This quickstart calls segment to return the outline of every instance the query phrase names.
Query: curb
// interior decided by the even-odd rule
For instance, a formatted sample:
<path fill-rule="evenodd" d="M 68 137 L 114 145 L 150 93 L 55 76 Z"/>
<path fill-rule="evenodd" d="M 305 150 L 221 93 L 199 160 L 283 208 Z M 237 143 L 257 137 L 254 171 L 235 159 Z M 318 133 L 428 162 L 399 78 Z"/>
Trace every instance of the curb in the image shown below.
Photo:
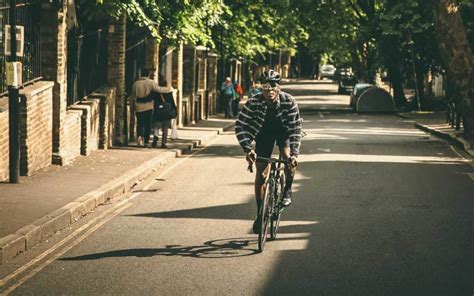
<path fill-rule="evenodd" d="M 419 123 L 415 123 L 415 127 L 447 141 L 452 145 L 464 150 L 467 153 L 472 157 L 474 157 L 474 151 L 471 147 L 470 143 L 463 139 L 458 137 L 453 133 L 448 133 L 437 130 L 426 125 L 421 124 Z"/>
<path fill-rule="evenodd" d="M 473 147 L 471 147 L 470 143 L 465 140 L 461 138 L 457 137 L 455 133 L 449 133 L 440 131 L 427 125 L 416 122 L 416 119 L 404 115 L 400 113 L 396 113 L 400 118 L 407 119 L 415 121 L 415 127 L 421 130 L 431 134 L 439 138 L 443 139 L 447 141 L 452 145 L 462 149 L 472 157 L 474 157 L 474 151 Z"/>
<path fill-rule="evenodd" d="M 216 132 L 199 139 L 186 139 L 193 142 L 182 147 L 165 152 L 164 155 L 157 156 L 135 168 L 114 179 L 98 188 L 83 195 L 73 201 L 24 227 L 12 234 L 0 238 L 0 265 L 40 243 L 57 232 L 67 227 L 92 211 L 97 207 L 114 198 L 128 192 L 136 185 L 137 181 L 147 178 L 154 172 L 156 167 L 164 166 L 172 160 L 180 156 L 184 153 L 189 152 L 199 146 L 204 146 L 209 142 L 225 131 L 233 127 L 234 123 L 230 123 L 226 126 L 221 128 L 211 128 L 208 130 Z"/>

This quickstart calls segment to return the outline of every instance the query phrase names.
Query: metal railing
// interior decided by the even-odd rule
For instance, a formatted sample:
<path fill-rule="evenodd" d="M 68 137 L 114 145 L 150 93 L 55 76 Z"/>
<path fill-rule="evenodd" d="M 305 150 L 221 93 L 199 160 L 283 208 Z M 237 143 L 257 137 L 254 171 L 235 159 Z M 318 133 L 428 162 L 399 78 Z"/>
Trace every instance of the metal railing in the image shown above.
<path fill-rule="evenodd" d="M 140 76 L 140 70 L 146 66 L 146 56 L 145 58 L 146 50 L 146 38 L 143 39 L 129 43 L 127 39 L 126 59 L 126 63 L 125 72 L 126 75 L 125 80 L 125 90 L 128 96 L 131 92 L 134 81 Z"/>
<path fill-rule="evenodd" d="M 16 4 L 17 14 L 16 25 L 20 26 L 24 26 L 24 43 L 23 56 L 18 56 L 17 60 L 22 63 L 22 79 L 23 85 L 31 83 L 41 77 L 41 57 L 40 36 L 41 0 L 17 0 L 17 6 Z M 10 8 L 8 0 L 0 0 L 0 73 L 3 73 L 0 77 L 0 96 L 4 95 L 7 89 L 5 72 L 6 68 L 7 57 L 4 54 L 4 49 L 6 45 L 5 26 L 9 24 L 9 14 Z"/>
<path fill-rule="evenodd" d="M 78 32 L 76 29 L 70 30 L 68 38 L 68 85 L 67 98 L 68 106 L 80 101 L 85 97 L 107 83 L 108 35 L 107 28 L 102 28 L 88 32 Z"/>

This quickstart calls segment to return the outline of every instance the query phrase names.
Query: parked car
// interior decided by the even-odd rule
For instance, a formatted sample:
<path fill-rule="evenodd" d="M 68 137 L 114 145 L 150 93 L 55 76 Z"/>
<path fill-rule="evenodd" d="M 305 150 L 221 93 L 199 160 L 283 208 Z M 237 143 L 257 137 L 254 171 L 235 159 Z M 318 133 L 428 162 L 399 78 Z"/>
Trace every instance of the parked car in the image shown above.
<path fill-rule="evenodd" d="M 351 94 L 357 82 L 356 78 L 352 75 L 347 75 L 341 77 L 338 82 L 338 94 Z"/>
<path fill-rule="evenodd" d="M 355 85 L 352 92 L 351 91 L 350 102 L 350 106 L 355 109 L 356 108 L 357 100 L 362 93 L 366 90 L 370 88 L 375 87 L 374 85 L 366 83 L 357 83 L 359 84 L 355 84 Z"/>
<path fill-rule="evenodd" d="M 352 68 L 348 67 L 338 67 L 335 71 L 333 78 L 334 82 L 338 82 L 342 79 L 346 77 L 350 77 L 354 76 L 353 71 L 352 73 Z"/>
<path fill-rule="evenodd" d="M 335 71 L 336 70 L 335 66 L 328 64 L 321 66 L 319 74 L 319 78 L 322 79 L 326 78 L 333 79 Z"/>

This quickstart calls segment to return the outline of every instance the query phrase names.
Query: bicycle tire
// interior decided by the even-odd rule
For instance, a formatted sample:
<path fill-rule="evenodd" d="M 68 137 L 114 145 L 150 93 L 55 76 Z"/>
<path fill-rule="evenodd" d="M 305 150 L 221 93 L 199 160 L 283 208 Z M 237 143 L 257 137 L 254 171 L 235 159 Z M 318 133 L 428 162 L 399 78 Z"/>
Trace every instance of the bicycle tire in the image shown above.
<path fill-rule="evenodd" d="M 272 218 L 269 216 L 271 213 L 270 202 L 273 179 L 269 178 L 265 184 L 264 195 L 259 212 L 260 222 L 260 227 L 258 243 L 258 248 L 259 252 L 263 252 L 266 239 L 268 233 L 268 229 L 269 221 Z"/>
<path fill-rule="evenodd" d="M 274 197 L 274 212 L 272 216 L 270 228 L 270 236 L 272 240 L 276 239 L 283 209 L 285 209 L 281 206 L 281 202 L 284 189 L 285 185 L 286 179 L 285 173 L 281 172 L 279 178 L 278 177 L 278 182 L 275 187 L 276 191 Z"/>

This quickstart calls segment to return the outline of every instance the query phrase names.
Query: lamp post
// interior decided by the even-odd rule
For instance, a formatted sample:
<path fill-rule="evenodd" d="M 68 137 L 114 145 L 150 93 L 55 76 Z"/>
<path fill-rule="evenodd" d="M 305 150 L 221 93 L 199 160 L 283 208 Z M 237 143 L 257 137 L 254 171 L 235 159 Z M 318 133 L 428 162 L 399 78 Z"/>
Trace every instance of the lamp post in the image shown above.
<path fill-rule="evenodd" d="M 19 86 L 18 81 L 21 77 L 17 77 L 11 81 L 10 81 L 8 86 L 9 104 L 9 183 L 19 183 L 20 152 L 20 121 L 19 98 Z M 11 77 L 15 77 L 17 70 L 15 63 L 17 59 L 16 30 L 16 18 L 17 14 L 16 9 L 16 0 L 10 0 L 9 22 L 10 24 L 10 53 L 9 62 L 11 63 L 10 72 Z"/>
<path fill-rule="evenodd" d="M 206 105 L 206 120 L 208 120 L 210 115 L 210 107 L 209 88 L 209 76 L 210 78 L 209 71 L 209 51 L 208 42 L 206 42 L 206 60 L 205 58 L 206 64 L 206 87 L 205 91 Z M 209 35 L 209 31 L 208 16 L 206 18 L 206 35 Z"/>

